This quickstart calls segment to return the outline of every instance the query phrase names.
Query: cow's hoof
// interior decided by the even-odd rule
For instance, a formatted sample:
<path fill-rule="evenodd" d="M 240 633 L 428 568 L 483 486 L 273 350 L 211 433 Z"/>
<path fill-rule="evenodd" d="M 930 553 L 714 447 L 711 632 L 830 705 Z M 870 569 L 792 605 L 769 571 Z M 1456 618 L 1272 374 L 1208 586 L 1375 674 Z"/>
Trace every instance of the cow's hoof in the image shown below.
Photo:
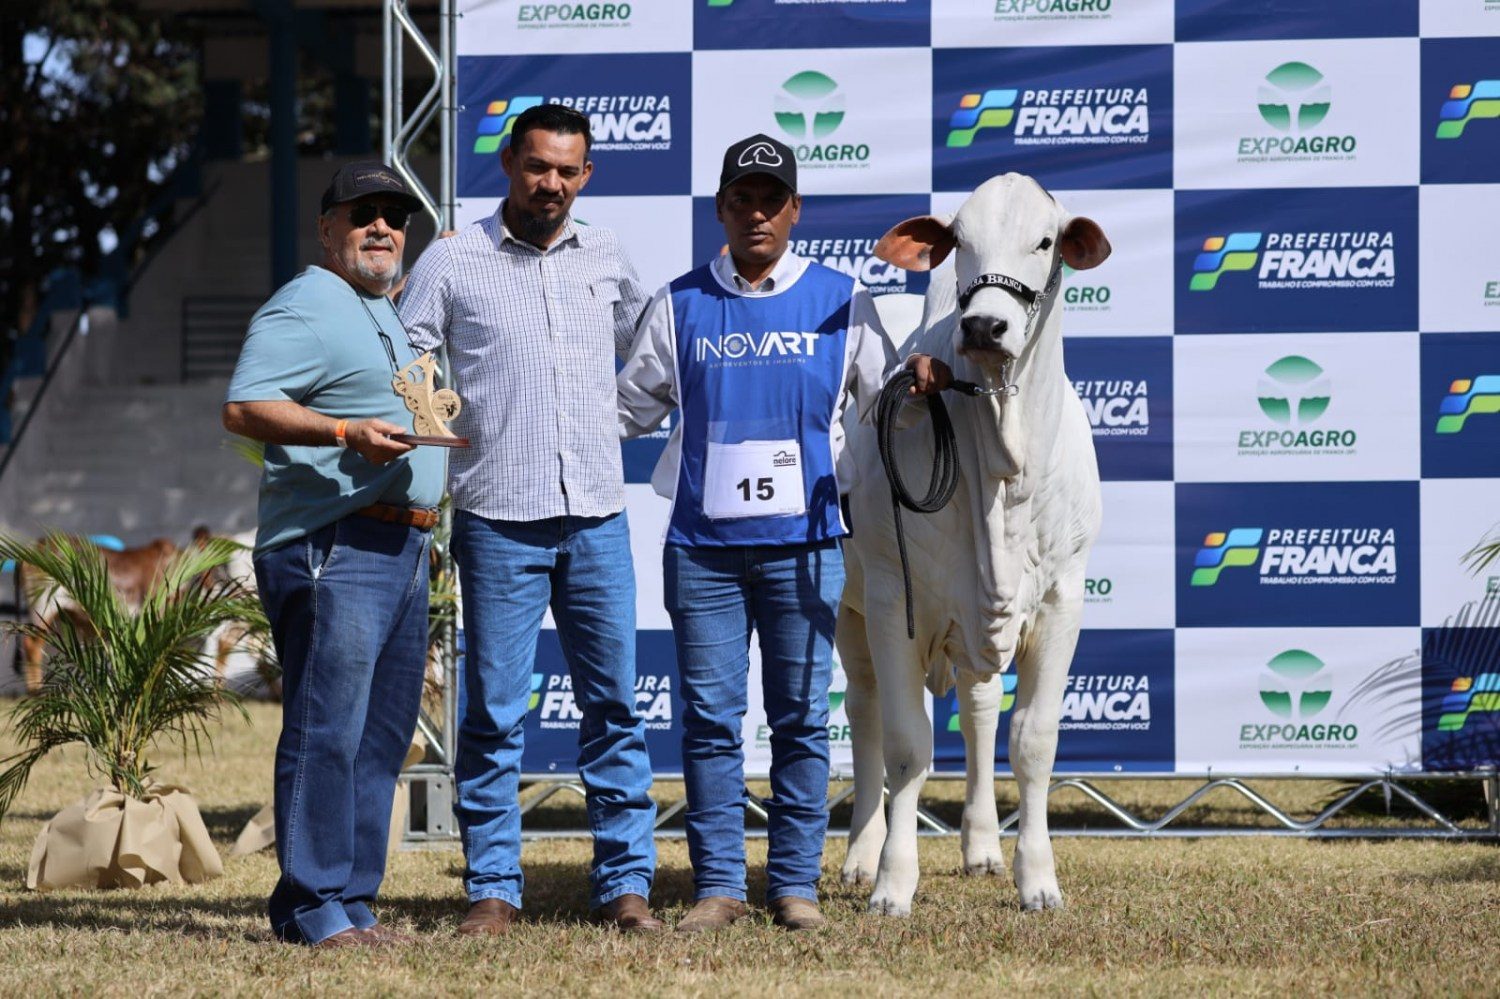
<path fill-rule="evenodd" d="M 972 861 L 965 861 L 963 868 L 963 874 L 967 876 L 1000 876 L 1006 874 L 1006 866 L 1002 856 L 977 858 Z"/>
<path fill-rule="evenodd" d="M 875 880 L 875 871 L 860 865 L 853 865 L 842 868 L 841 875 L 842 883 L 850 885 L 864 885 L 873 884 Z"/>
<path fill-rule="evenodd" d="M 911 903 L 898 901 L 894 899 L 874 897 L 869 902 L 868 911 L 873 914 L 885 916 L 905 918 L 911 916 Z"/>
<path fill-rule="evenodd" d="M 1023 912 L 1037 912 L 1050 909 L 1059 909 L 1063 907 L 1064 903 L 1060 892 L 1053 890 L 1042 890 L 1033 893 L 1029 896 L 1023 896 L 1021 900 L 1021 907 Z"/>

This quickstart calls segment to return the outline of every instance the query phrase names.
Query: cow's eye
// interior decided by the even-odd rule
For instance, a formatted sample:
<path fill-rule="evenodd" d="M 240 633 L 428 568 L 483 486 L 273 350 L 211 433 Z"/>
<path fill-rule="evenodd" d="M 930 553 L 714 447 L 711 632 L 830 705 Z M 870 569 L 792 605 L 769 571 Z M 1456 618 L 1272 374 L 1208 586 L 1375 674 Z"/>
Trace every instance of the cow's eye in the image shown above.
<path fill-rule="evenodd" d="M 1048 237 L 1043 237 L 1037 249 L 1044 251 L 1050 248 L 1053 244 L 1053 240 L 1049 235 Z"/>

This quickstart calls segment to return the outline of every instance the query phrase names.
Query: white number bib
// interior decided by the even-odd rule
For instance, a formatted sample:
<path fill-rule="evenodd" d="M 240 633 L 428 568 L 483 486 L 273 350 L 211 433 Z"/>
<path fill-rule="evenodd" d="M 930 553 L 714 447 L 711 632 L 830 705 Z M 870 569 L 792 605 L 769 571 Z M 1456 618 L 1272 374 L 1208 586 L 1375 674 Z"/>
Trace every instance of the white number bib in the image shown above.
<path fill-rule="evenodd" d="M 762 516 L 799 515 L 806 512 L 800 444 L 795 440 L 749 441 L 737 444 L 708 443 L 703 502 L 704 515 L 713 521 Z"/>

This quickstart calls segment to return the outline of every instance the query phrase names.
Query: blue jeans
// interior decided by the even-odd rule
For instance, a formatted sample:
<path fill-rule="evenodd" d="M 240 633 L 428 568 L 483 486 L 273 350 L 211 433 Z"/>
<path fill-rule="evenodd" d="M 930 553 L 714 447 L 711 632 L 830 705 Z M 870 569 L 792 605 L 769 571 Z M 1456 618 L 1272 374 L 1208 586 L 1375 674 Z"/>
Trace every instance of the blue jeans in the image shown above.
<path fill-rule="evenodd" d="M 635 709 L 635 582 L 626 514 L 600 518 L 562 517 L 530 522 L 494 521 L 460 510 L 454 520 L 453 551 L 459 567 L 466 641 L 463 700 L 455 772 L 458 788 L 458 815 L 467 864 L 465 884 L 470 903 L 494 897 L 520 907 L 524 885 L 520 864 L 521 820 L 517 799 L 523 748 L 523 732 L 539 630 L 550 602 L 580 715 L 578 769 L 587 797 L 586 809 L 595 844 L 589 903 L 596 908 L 626 893 L 648 896 L 655 870 L 654 826 L 657 807 L 650 795 L 652 772 L 645 739 L 646 725 Z"/>
<path fill-rule="evenodd" d="M 352 515 L 255 557 L 256 579 L 283 673 L 283 725 L 276 752 L 274 801 L 277 857 L 282 873 L 267 905 L 272 929 L 284 940 L 312 944 L 341 931 L 375 925 L 370 908 L 384 875 L 394 788 L 416 726 L 428 645 L 428 533 Z"/>
<path fill-rule="evenodd" d="M 686 828 L 697 899 L 716 896 L 746 900 L 744 828 L 745 796 L 742 721 L 747 708 L 748 650 L 752 625 L 761 640 L 763 697 L 771 738 L 771 798 L 765 803 L 768 815 L 767 901 L 790 895 L 816 900 L 827 821 L 829 688 L 835 620 L 844 582 L 843 553 L 837 540 L 807 545 L 716 548 L 667 545 L 664 554 L 665 604 L 672 618 L 684 708 L 683 763 L 687 799 Z"/>

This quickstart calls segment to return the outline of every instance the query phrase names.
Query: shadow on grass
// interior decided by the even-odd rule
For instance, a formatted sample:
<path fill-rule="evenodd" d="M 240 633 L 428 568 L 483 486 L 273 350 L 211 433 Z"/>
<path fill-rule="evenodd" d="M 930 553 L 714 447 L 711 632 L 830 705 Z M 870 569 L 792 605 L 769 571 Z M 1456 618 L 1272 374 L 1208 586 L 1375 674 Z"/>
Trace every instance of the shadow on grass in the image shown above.
<path fill-rule="evenodd" d="M 269 929 L 252 933 L 224 926 L 223 921 L 251 919 L 263 926 L 266 900 L 260 896 L 202 899 L 175 897 L 152 897 L 147 889 L 58 894 L 26 893 L 0 897 L 0 926 L 34 928 L 40 926 L 65 929 L 167 932 L 191 936 L 222 938 L 237 937 L 249 940 L 271 940 Z"/>
<path fill-rule="evenodd" d="M 259 812 L 262 806 L 252 804 L 232 807 L 200 807 L 200 812 L 210 836 L 217 842 L 232 844 L 250 818 Z"/>

